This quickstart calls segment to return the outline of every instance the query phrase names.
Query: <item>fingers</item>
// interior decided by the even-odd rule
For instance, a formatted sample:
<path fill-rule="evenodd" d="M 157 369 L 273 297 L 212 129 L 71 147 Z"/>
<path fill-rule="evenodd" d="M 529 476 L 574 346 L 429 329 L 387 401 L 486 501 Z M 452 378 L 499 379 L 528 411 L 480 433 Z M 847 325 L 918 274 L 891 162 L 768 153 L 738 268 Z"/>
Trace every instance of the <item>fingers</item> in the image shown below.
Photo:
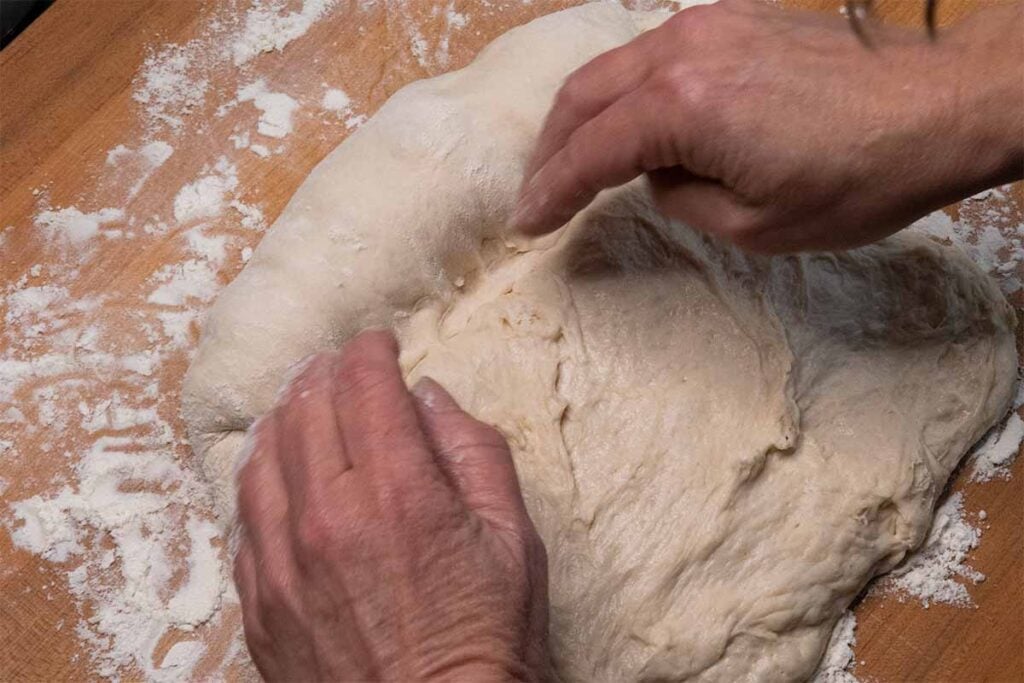
<path fill-rule="evenodd" d="M 632 42 L 598 56 L 570 75 L 558 92 L 551 110 L 544 123 L 533 153 L 524 173 L 524 180 L 528 181 L 565 143 L 571 133 L 583 123 L 592 118 L 626 94 L 640 86 L 649 74 L 651 61 L 646 57 L 649 50 L 650 34 L 644 34 Z"/>
<path fill-rule="evenodd" d="M 329 485 L 351 467 L 338 426 L 334 402 L 334 388 L 340 357 L 338 353 L 326 352 L 318 354 L 310 360 L 302 371 L 287 387 L 281 402 L 274 412 L 283 448 L 279 450 L 283 474 L 295 507 L 300 509 L 306 497 L 321 495 Z"/>
<path fill-rule="evenodd" d="M 412 398 L 403 380 L 398 363 L 398 344 L 390 332 L 368 331 L 355 336 L 342 351 L 336 376 L 334 402 L 337 419 L 345 448 L 355 468 L 382 475 L 394 481 L 412 480 L 434 469 L 433 459 L 422 434 Z"/>
<path fill-rule="evenodd" d="M 254 422 L 248 437 L 253 452 L 238 474 L 238 506 L 241 537 L 234 565 L 234 578 L 239 591 L 246 639 L 258 667 L 266 677 L 271 678 L 268 660 L 263 655 L 273 650 L 265 619 L 269 595 L 274 592 L 265 590 L 267 581 L 273 579 L 278 586 L 283 585 L 281 577 L 293 574 L 291 535 L 289 531 L 289 503 L 278 457 L 280 446 L 277 439 L 276 421 L 268 416 Z"/>
<path fill-rule="evenodd" d="M 668 138 L 663 113 L 666 103 L 656 95 L 656 89 L 644 87 L 627 95 L 572 132 L 561 149 L 556 152 L 532 178 L 520 199 L 512 221 L 514 227 L 528 234 L 542 234 L 558 228 L 591 202 L 600 190 L 625 183 L 646 171 L 678 163 L 682 141 Z"/>
<path fill-rule="evenodd" d="M 248 648 L 256 666 L 267 680 L 273 680 L 271 664 L 265 655 L 272 650 L 272 640 L 261 617 L 262 613 L 259 597 L 259 575 L 256 559 L 246 540 L 242 540 L 234 562 L 233 571 L 241 606 L 243 630 Z"/>
<path fill-rule="evenodd" d="M 247 539 L 243 539 L 240 543 L 239 550 L 234 559 L 233 571 L 235 583 L 238 589 L 239 598 L 242 609 L 243 624 L 247 638 L 262 641 L 266 640 L 265 630 L 259 620 L 258 583 L 258 573 L 255 557 Z"/>
<path fill-rule="evenodd" d="M 254 552 L 261 556 L 287 545 L 287 529 L 289 505 L 288 495 L 278 457 L 279 450 L 276 422 L 268 416 L 256 421 L 250 428 L 247 438 L 252 454 L 237 474 L 239 520 L 252 543 Z"/>
<path fill-rule="evenodd" d="M 518 480 L 507 442 L 496 430 L 465 413 L 448 393 L 439 384 L 425 377 L 417 383 L 413 389 L 421 422 L 436 453 L 438 465 L 454 486 L 468 508 L 493 524 L 507 528 L 516 526 L 526 513 Z"/>

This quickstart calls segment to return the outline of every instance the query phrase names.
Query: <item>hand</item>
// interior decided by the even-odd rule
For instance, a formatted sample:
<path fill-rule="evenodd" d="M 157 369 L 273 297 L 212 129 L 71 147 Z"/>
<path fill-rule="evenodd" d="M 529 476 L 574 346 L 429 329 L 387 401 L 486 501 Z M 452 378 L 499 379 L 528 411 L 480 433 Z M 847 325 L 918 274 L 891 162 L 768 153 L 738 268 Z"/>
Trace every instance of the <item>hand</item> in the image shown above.
<path fill-rule="evenodd" d="M 279 404 L 251 428 L 252 455 L 238 473 L 240 538 L 235 567 L 247 643 L 257 668 L 269 680 L 534 680 L 546 675 L 547 585 L 545 551 L 524 506 L 508 446 L 497 431 L 465 414 L 439 384 L 424 379 L 409 394 L 397 365 L 397 345 L 389 333 L 369 332 L 357 336 L 342 352 L 318 354 L 286 390 Z"/>
<path fill-rule="evenodd" d="M 842 16 L 779 9 L 753 0 L 723 0 L 717 4 L 688 9 L 622 47 L 601 55 L 571 75 L 556 97 L 528 166 L 513 226 L 532 235 L 552 231 L 567 221 L 600 191 L 647 173 L 655 201 L 663 213 L 754 251 L 772 252 L 853 247 L 887 236 L 926 213 L 985 188 L 1024 175 L 1024 134 L 1021 123 L 1024 15 L 1021 4 L 985 10 L 929 42 L 923 30 L 869 27 L 870 49 L 861 43 Z"/>

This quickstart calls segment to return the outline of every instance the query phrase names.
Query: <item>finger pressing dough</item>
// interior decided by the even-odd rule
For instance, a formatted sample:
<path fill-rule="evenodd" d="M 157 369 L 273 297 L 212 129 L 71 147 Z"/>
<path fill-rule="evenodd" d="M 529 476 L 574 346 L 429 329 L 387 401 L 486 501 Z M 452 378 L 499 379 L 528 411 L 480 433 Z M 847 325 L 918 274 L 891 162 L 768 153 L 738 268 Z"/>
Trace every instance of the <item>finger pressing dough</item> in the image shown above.
<path fill-rule="evenodd" d="M 657 215 L 642 180 L 607 192 L 559 233 L 530 243 L 505 231 L 526 156 L 558 85 L 576 66 L 656 25 L 665 15 L 632 13 L 611 4 L 593 4 L 541 18 L 494 41 L 469 68 L 405 87 L 309 175 L 245 268 L 215 303 L 185 384 L 184 413 L 195 449 L 219 494 L 222 516 L 230 520 L 233 504 L 231 473 L 247 426 L 269 406 L 288 367 L 316 350 L 336 347 L 365 326 L 392 326 L 403 344 L 402 364 L 410 382 L 427 374 L 446 386 L 469 412 L 498 427 L 510 442 L 529 508 L 550 554 L 551 644 L 557 669 L 567 680 L 801 680 L 812 673 L 838 616 L 871 577 L 890 568 L 923 539 L 937 497 L 959 458 L 1009 406 L 1016 362 L 1011 309 L 991 282 L 959 251 L 909 232 L 849 253 L 767 258 L 747 256 Z"/>

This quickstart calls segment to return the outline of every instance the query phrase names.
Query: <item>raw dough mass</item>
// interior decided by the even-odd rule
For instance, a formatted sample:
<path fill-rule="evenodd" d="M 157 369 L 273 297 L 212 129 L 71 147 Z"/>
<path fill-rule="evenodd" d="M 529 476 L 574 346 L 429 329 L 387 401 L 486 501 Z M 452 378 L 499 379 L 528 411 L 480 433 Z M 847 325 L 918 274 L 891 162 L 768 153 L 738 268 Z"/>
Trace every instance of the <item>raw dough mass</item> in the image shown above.
<path fill-rule="evenodd" d="M 370 324 L 397 329 L 409 382 L 426 374 L 446 385 L 469 412 L 497 426 L 511 442 L 529 508 L 550 553 L 552 647 L 558 669 L 568 680 L 799 680 L 811 675 L 838 616 L 871 577 L 890 568 L 924 538 L 934 504 L 958 458 L 1006 411 L 1016 366 L 1012 311 L 993 284 L 960 252 L 910 232 L 853 252 L 768 259 L 744 255 L 655 214 L 642 180 L 604 194 L 562 232 L 533 243 L 504 234 L 525 158 L 559 82 L 576 67 L 662 21 L 667 15 L 632 13 L 611 4 L 592 4 L 539 19 L 505 34 L 462 71 L 407 85 L 309 175 L 247 266 L 216 302 L 185 384 L 184 413 L 195 449 L 219 491 L 224 520 L 232 514 L 231 473 L 248 424 L 269 407 L 289 366 L 318 349 L 334 348 Z"/>

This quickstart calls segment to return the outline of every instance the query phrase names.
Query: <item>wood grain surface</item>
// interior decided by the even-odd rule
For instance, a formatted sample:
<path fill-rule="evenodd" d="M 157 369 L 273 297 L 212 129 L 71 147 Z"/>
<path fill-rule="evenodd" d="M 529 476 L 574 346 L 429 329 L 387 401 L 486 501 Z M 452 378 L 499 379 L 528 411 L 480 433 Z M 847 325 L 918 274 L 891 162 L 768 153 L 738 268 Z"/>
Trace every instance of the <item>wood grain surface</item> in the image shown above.
<path fill-rule="evenodd" d="M 298 98 L 303 104 L 281 152 L 267 159 L 237 150 L 228 138 L 241 124 L 252 129 L 256 112 L 239 106 L 218 118 L 213 97 L 191 111 L 181 131 L 162 131 L 157 137 L 171 141 L 175 152 L 134 197 L 126 197 L 123 184 L 111 183 L 105 161 L 108 150 L 153 136 L 132 96 L 140 66 L 154 44 L 183 43 L 200 35 L 213 14 L 244 3 L 181 0 L 60 0 L 0 55 L 0 287 L 6 288 L 40 264 L 33 285 L 62 277 L 73 297 L 103 296 L 100 306 L 88 312 L 64 312 L 69 325 L 97 319 L 125 351 L 146 346 L 141 324 L 162 311 L 146 299 L 153 275 L 165 264 L 181 261 L 183 249 L 177 228 L 149 234 L 138 228 L 154 217 L 168 217 L 175 192 L 224 154 L 238 166 L 239 198 L 259 206 L 270 223 L 312 167 L 348 134 L 349 127 L 307 106 L 321 95 L 324 82 L 343 84 L 357 113 L 369 115 L 402 84 L 464 65 L 485 44 L 511 26 L 574 3 L 560 0 L 521 2 L 457 2 L 454 6 L 469 19 L 466 29 L 452 32 L 432 3 L 424 1 L 359 8 L 347 2 L 282 51 L 259 55 L 250 71 Z M 873 595 L 859 603 L 855 675 L 863 681 L 1024 681 L 1024 467 L 1018 459 L 1011 480 L 974 484 L 960 471 L 950 489 L 964 492 L 968 512 L 987 511 L 982 541 L 970 563 L 988 578 L 969 590 L 977 608 L 925 607 Z M 75 623 L 92 615 L 95 605 L 77 603 L 68 591 L 66 576 L 75 563 L 49 563 L 14 546 L 7 532 L 0 533 L 0 681 L 97 679 L 86 647 L 75 634 Z M 0 459 L 0 473 L 6 482 L 0 514 L 13 502 L 43 492 L 71 471 L 68 456 L 87 446 L 80 433 L 0 426 L 16 441 L 16 455 Z M 103 240 L 86 258 L 48 243 L 33 226 L 44 201 L 46 206 L 123 207 L 135 238 Z M 161 396 L 156 408 L 176 430 L 175 453 L 186 464 L 190 456 L 177 413 L 177 394 L 189 354 L 186 348 L 164 352 L 155 381 Z M 201 677 L 220 671 L 239 626 L 237 608 L 227 606 L 216 621 L 196 633 L 211 646 L 193 675 Z M 53 398 L 60 410 L 74 411 L 79 391 L 95 396 L 138 390 L 133 384 L 86 369 L 72 372 L 79 388 Z M 238 228 L 236 215 L 213 218 L 211 230 L 230 238 L 231 251 L 217 278 L 224 285 L 241 266 L 241 248 L 257 244 L 260 233 Z M 876 1 L 878 17 L 907 24 L 921 23 L 921 3 L 909 0 Z M 241 77 L 229 66 L 211 71 L 211 92 L 235 92 Z M 951 23 L 984 2 L 942 0 L 939 20 Z M 45 354 L 50 340 L 43 339 L 15 348 L 10 340 L 0 342 L 0 354 Z M 14 401 L 29 418 L 42 420 L 32 403 L 35 386 L 20 390 Z M 445 31 L 445 55 L 424 60 L 415 50 L 416 38 L 437 49 Z M 839 3 L 828 0 L 794 0 L 788 5 L 835 11 Z M 1022 194 L 1018 185 L 1006 201 L 1020 224 Z M 237 663 L 227 667 L 228 678 L 246 677 L 248 669 Z M 157 651 L 163 652 L 182 635 L 170 633 Z M 130 679 L 142 675 L 137 667 L 122 671 Z M 199 331 L 194 322 L 189 331 L 193 344 Z M 1014 307 L 1024 306 L 1018 291 Z"/>

